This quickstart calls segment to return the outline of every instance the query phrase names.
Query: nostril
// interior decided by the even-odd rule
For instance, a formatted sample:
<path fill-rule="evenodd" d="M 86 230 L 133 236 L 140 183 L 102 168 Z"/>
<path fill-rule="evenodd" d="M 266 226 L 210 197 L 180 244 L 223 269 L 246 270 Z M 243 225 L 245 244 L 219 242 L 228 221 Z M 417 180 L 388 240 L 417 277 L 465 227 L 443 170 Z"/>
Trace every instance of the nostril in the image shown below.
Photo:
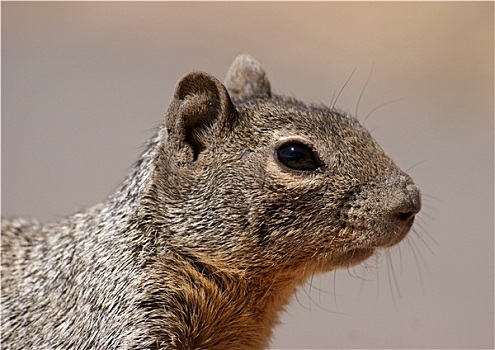
<path fill-rule="evenodd" d="M 401 203 L 396 207 L 394 216 L 397 219 L 404 222 L 409 221 L 420 211 L 421 207 L 421 196 L 420 191 L 418 187 L 414 185 L 407 185 L 402 192 Z"/>
<path fill-rule="evenodd" d="M 410 219 L 412 216 L 413 218 L 416 212 L 410 211 L 406 212 L 398 212 L 400 213 L 396 214 L 396 218 L 400 220 L 401 221 L 406 221 Z"/>

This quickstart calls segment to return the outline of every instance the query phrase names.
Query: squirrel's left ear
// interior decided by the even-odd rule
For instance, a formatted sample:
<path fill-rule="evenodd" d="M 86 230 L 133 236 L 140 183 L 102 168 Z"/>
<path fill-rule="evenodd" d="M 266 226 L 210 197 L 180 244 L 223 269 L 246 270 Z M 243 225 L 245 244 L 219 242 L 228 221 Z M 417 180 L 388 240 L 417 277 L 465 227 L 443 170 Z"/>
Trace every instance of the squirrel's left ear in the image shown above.
<path fill-rule="evenodd" d="M 230 126 L 237 113 L 228 93 L 224 85 L 214 77 L 204 72 L 195 72 L 184 76 L 178 82 L 171 102 L 167 114 L 166 126 L 168 134 L 169 147 L 173 147 L 173 152 L 182 165 L 195 161 L 201 152 L 213 142 L 217 132 L 223 128 Z"/>

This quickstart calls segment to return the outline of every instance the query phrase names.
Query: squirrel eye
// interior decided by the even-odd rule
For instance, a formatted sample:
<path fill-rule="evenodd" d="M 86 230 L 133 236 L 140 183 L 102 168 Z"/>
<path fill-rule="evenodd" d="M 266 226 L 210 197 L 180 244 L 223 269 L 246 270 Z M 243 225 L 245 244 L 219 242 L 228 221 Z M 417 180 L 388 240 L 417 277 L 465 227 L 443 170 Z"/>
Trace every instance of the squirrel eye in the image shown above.
<path fill-rule="evenodd" d="M 284 166 L 294 170 L 303 171 L 314 171 L 319 169 L 321 165 L 312 149 L 308 146 L 304 144 L 296 142 L 286 144 L 282 145 L 278 148 L 277 155 L 278 161 Z"/>

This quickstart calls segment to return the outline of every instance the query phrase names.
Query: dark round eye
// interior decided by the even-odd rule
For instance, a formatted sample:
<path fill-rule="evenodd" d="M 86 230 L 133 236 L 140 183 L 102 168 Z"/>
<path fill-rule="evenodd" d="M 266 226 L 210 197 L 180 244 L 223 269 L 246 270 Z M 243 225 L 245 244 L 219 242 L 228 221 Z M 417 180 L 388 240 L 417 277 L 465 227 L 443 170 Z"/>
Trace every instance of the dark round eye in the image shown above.
<path fill-rule="evenodd" d="M 277 153 L 278 161 L 283 165 L 291 169 L 301 171 L 314 171 L 320 168 L 321 165 L 312 149 L 308 146 L 304 144 L 296 142 L 291 142 L 293 143 L 284 144 L 279 147 Z"/>

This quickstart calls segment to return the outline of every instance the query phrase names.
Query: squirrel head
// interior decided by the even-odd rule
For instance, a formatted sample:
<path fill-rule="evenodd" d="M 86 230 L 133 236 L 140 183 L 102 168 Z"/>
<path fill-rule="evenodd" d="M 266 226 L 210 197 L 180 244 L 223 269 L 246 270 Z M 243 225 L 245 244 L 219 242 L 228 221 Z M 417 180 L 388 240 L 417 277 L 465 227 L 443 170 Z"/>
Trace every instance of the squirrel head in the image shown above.
<path fill-rule="evenodd" d="M 295 99 L 272 94 L 269 80 L 261 65 L 253 57 L 242 55 L 235 59 L 229 70 L 224 84 L 207 73 L 195 72 L 182 77 L 177 84 L 162 131 L 162 140 L 148 190 L 146 203 L 149 222 L 164 249 L 173 249 L 207 257 L 244 272 L 252 270 L 299 275 L 354 265 L 369 257 L 378 249 L 396 244 L 406 236 L 421 205 L 420 192 L 409 176 L 399 169 L 355 118 L 323 105 L 306 104 Z"/>

